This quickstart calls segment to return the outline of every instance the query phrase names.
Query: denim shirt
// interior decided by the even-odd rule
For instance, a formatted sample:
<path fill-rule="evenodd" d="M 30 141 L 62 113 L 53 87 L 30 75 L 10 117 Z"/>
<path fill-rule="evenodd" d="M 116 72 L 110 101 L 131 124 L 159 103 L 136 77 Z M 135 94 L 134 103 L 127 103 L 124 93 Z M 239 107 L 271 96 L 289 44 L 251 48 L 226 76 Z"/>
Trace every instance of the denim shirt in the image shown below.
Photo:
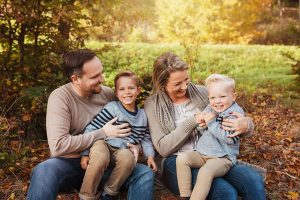
<path fill-rule="evenodd" d="M 239 153 L 240 139 L 238 136 L 232 138 L 226 137 L 234 133 L 233 131 L 227 131 L 222 129 L 221 127 L 223 119 L 228 118 L 233 118 L 235 117 L 229 114 L 235 111 L 244 115 L 244 111 L 238 104 L 234 102 L 229 108 L 224 111 L 220 113 L 216 113 L 209 105 L 205 108 L 204 112 L 214 112 L 217 116 L 216 118 L 210 121 L 205 129 L 198 129 L 202 135 L 198 141 L 196 145 L 195 150 L 204 155 L 209 156 L 221 157 L 228 156 L 234 165 L 235 164 L 237 157 Z"/>

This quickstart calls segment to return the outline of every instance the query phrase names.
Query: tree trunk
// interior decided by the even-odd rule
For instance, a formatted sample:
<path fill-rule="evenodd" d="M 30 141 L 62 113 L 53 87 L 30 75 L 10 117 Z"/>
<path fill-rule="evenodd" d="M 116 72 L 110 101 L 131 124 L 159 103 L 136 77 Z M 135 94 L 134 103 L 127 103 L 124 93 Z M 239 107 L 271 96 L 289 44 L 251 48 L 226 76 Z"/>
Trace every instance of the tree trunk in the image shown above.
<path fill-rule="evenodd" d="M 60 17 L 58 26 L 58 30 L 60 34 L 60 38 L 61 40 L 58 45 L 61 47 L 59 49 L 62 53 L 68 50 L 68 46 L 69 36 L 71 28 L 71 21 L 64 18 L 65 17 Z M 71 0 L 67 1 L 64 1 L 64 4 L 63 2 L 62 7 L 63 9 L 68 6 L 73 6 L 75 2 L 75 0 Z"/>
<path fill-rule="evenodd" d="M 22 24 L 21 25 L 21 29 L 18 39 L 19 46 L 20 56 L 20 62 L 19 64 L 21 67 L 24 66 L 25 62 L 25 46 L 24 41 L 25 43 L 26 28 L 26 24 L 24 23 Z"/>
<path fill-rule="evenodd" d="M 282 22 L 282 16 L 283 14 L 282 9 L 282 5 L 280 0 L 278 0 L 279 12 L 280 19 Z"/>
<path fill-rule="evenodd" d="M 11 56 L 14 37 L 13 34 L 14 33 L 10 19 L 6 17 L 7 13 L 7 1 L 4 1 L 3 4 L 3 8 L 6 8 L 3 11 L 3 15 L 1 20 L 5 19 L 8 24 L 8 35 L 6 36 L 4 32 L 2 34 L 5 36 L 2 36 L 8 39 L 7 45 L 8 43 L 8 49 L 5 56 L 3 54 L 3 66 L 2 64 L 3 69 L 6 68 Z"/>
<path fill-rule="evenodd" d="M 11 56 L 13 44 L 13 39 L 14 41 L 13 36 L 14 38 L 13 33 L 14 32 L 10 21 L 8 21 L 9 27 L 8 43 L 8 49 L 6 53 L 6 57 L 5 55 L 3 63 L 3 68 L 6 68 Z"/>
<path fill-rule="evenodd" d="M 40 14 L 40 0 L 38 0 L 37 3 L 37 12 L 36 10 L 37 14 L 36 25 L 34 31 L 34 56 L 37 56 L 38 50 L 38 41 L 39 33 L 40 23 L 39 21 L 41 12 Z"/>
<path fill-rule="evenodd" d="M 300 0 L 299 1 L 298 5 L 299 3 L 299 12 L 298 10 L 299 14 L 299 21 L 300 19 Z"/>

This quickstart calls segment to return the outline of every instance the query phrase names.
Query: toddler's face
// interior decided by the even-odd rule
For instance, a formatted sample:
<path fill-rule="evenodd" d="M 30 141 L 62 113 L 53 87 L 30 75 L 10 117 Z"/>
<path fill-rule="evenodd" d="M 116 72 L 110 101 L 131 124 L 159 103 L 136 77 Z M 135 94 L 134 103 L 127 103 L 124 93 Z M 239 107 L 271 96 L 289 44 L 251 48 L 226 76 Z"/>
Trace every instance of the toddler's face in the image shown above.
<path fill-rule="evenodd" d="M 116 90 L 115 88 L 116 95 L 119 100 L 125 107 L 130 106 L 135 106 L 135 102 L 140 92 L 140 88 L 137 85 L 136 81 L 129 77 L 120 77 L 116 83 Z"/>
<path fill-rule="evenodd" d="M 227 83 L 223 82 L 219 81 L 221 82 L 212 83 L 209 85 L 208 90 L 208 95 L 210 104 L 213 109 L 217 112 L 222 112 L 229 108 L 235 100 L 235 95 L 233 92 L 233 90 Z"/>

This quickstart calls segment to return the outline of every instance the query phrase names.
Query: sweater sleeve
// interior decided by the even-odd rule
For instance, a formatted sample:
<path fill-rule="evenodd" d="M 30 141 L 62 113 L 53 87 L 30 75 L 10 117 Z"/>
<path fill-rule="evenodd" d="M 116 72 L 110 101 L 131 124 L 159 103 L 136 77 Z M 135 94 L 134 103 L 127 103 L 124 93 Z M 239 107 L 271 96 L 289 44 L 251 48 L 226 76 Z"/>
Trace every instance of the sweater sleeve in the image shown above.
<path fill-rule="evenodd" d="M 91 146 L 94 141 L 105 138 L 106 136 L 103 130 L 101 129 L 94 131 L 89 134 L 83 134 L 71 135 L 70 133 L 71 115 L 69 103 L 67 97 L 60 93 L 54 92 L 49 96 L 47 108 L 46 125 L 48 142 L 51 154 L 51 155 L 56 157 L 63 156 L 74 153 L 79 152 Z"/>
<path fill-rule="evenodd" d="M 147 130 L 145 135 L 142 141 L 141 142 L 142 147 L 145 158 L 148 158 L 150 156 L 154 157 L 155 155 L 154 149 L 153 146 L 150 135 L 149 130 Z"/>
<path fill-rule="evenodd" d="M 190 117 L 184 121 L 182 123 L 169 133 L 165 133 L 162 128 L 162 126 L 156 116 L 154 111 L 155 107 L 154 103 L 155 102 L 151 101 L 151 96 L 145 103 L 144 109 L 148 118 L 149 129 L 153 144 L 156 149 L 161 156 L 166 157 L 179 150 L 197 126 L 198 124 L 196 121 L 195 117 Z"/>
<path fill-rule="evenodd" d="M 248 117 L 246 117 L 246 120 L 249 120 L 247 121 L 248 127 L 247 132 L 244 132 L 246 133 L 240 135 L 241 138 L 245 138 L 251 136 L 253 134 L 255 125 L 254 124 L 252 118 Z"/>

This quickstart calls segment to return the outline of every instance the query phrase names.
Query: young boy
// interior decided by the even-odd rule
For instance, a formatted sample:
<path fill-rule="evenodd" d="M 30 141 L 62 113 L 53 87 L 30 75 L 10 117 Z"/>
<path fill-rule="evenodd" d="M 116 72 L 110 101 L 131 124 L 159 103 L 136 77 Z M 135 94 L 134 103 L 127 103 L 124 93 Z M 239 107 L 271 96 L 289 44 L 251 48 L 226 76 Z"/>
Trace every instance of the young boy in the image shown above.
<path fill-rule="evenodd" d="M 147 164 L 154 171 L 158 170 L 154 161 L 154 151 L 148 128 L 146 115 L 143 109 L 139 109 L 136 105 L 136 99 L 140 92 L 140 89 L 137 76 L 128 70 L 117 75 L 114 80 L 115 86 L 115 93 L 119 101 L 114 101 L 107 104 L 87 126 L 84 133 L 87 133 L 102 128 L 105 124 L 117 116 L 116 124 L 128 123 L 131 128 L 132 134 L 129 136 L 121 138 L 108 138 L 104 140 L 99 140 L 94 143 L 89 152 L 87 151 L 82 152 L 81 164 L 82 168 L 87 170 L 81 187 L 79 197 L 84 200 L 91 199 L 100 199 L 105 200 L 110 199 L 118 194 L 120 188 L 131 172 L 136 163 L 138 155 L 138 151 L 134 154 L 127 148 L 133 145 L 137 145 L 141 143 L 145 157 L 147 157 Z M 103 174 L 105 170 L 109 165 L 113 167 L 112 172 L 108 180 L 105 184 L 102 194 L 97 194 L 97 189 Z"/>
<path fill-rule="evenodd" d="M 197 121 L 201 127 L 200 132 L 202 135 L 198 141 L 193 152 L 182 153 L 178 155 L 176 162 L 177 175 L 179 188 L 181 199 L 188 199 L 189 196 L 191 200 L 205 200 L 209 192 L 213 178 L 224 176 L 236 162 L 236 158 L 239 152 L 239 148 L 240 142 L 239 137 L 235 136 L 236 137 L 229 136 L 234 133 L 226 131 L 221 128 L 223 119 L 231 117 L 230 113 L 235 112 L 244 114 L 243 110 L 235 101 L 235 82 L 233 79 L 223 75 L 214 74 L 205 79 L 205 84 L 208 90 L 209 104 L 197 118 Z M 191 167 L 201 167 L 199 170 L 196 183 L 192 192 L 191 189 Z"/>

